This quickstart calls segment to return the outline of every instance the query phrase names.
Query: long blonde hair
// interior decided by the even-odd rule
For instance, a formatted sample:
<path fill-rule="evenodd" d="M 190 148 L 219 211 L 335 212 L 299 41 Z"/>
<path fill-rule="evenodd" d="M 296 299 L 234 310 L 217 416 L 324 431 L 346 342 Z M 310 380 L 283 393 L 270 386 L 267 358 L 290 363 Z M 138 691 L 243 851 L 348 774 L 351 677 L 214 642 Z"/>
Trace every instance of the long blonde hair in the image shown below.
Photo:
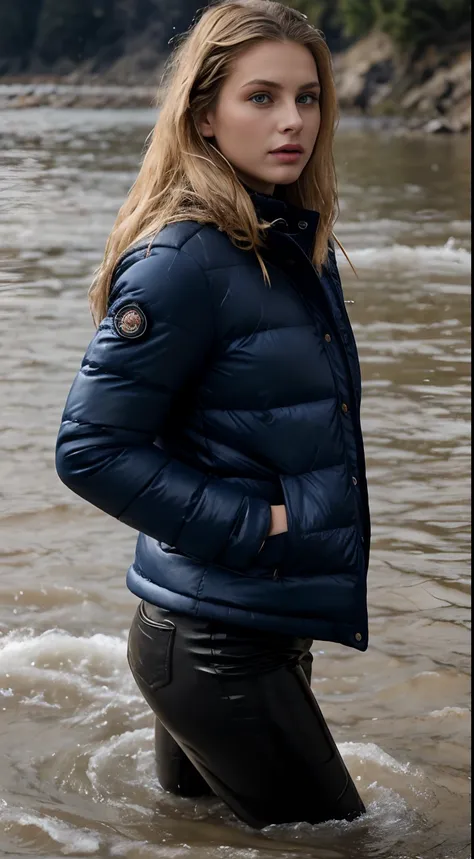
<path fill-rule="evenodd" d="M 113 273 L 120 258 L 131 246 L 146 239 L 152 240 L 166 224 L 186 220 L 216 224 L 239 247 L 256 253 L 265 281 L 269 283 L 268 273 L 257 247 L 264 245 L 261 234 L 270 227 L 270 222 L 259 222 L 252 202 L 229 162 L 208 139 L 203 137 L 197 127 L 197 117 L 214 106 L 222 83 L 229 74 L 236 58 L 249 47 L 261 41 L 292 41 L 307 47 L 315 59 L 321 86 L 321 124 L 314 151 L 297 181 L 285 187 L 287 203 L 319 211 L 319 218 L 312 262 L 319 271 L 327 256 L 328 243 L 338 212 L 337 188 L 333 154 L 333 140 L 338 118 L 337 102 L 330 53 L 322 33 L 311 25 L 303 14 L 273 0 L 222 0 L 207 7 L 202 15 L 180 39 L 166 63 L 157 100 L 161 108 L 137 177 L 119 212 L 106 244 L 104 256 L 89 290 L 89 302 L 94 321 L 97 326 L 107 313 L 107 304 Z"/>

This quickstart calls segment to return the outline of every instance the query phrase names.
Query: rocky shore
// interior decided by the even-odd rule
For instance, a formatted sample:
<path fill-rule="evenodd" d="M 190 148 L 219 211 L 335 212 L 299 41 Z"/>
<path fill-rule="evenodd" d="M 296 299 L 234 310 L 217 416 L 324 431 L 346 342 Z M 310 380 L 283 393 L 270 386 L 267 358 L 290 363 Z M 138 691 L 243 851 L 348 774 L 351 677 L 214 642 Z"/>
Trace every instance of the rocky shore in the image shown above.
<path fill-rule="evenodd" d="M 430 47 L 415 60 L 400 55 L 389 37 L 382 33 L 373 33 L 351 46 L 345 53 L 334 56 L 334 70 L 341 110 L 358 110 L 372 117 L 399 117 L 406 129 L 431 133 L 456 133 L 469 131 L 471 127 L 471 45 L 461 45 L 454 49 Z"/>
<path fill-rule="evenodd" d="M 8 83 L 5 78 L 0 84 L 0 109 L 16 109 L 48 106 L 56 108 L 138 108 L 154 106 L 157 92 L 157 86 L 139 85 L 109 85 L 95 81 L 80 84 L 67 82 L 64 78 L 56 79 L 51 77 L 46 80 L 35 78 L 26 81 L 16 78 Z"/>
<path fill-rule="evenodd" d="M 397 118 L 399 132 L 460 133 L 469 131 L 471 127 L 471 45 L 462 45 L 443 50 L 431 47 L 415 60 L 400 56 L 390 38 L 382 33 L 374 32 L 357 42 L 343 53 L 334 55 L 334 69 L 341 110 L 345 113 L 352 113 L 382 120 Z M 140 74 L 132 74 L 140 64 L 134 67 L 133 58 L 127 57 L 126 63 L 129 74 L 123 76 L 123 63 L 100 76 L 90 75 L 85 67 L 65 76 L 24 79 L 3 77 L 0 81 L 0 109 L 15 109 L 50 106 L 57 108 L 139 108 L 159 106 L 159 82 L 162 70 L 159 66 Z"/>

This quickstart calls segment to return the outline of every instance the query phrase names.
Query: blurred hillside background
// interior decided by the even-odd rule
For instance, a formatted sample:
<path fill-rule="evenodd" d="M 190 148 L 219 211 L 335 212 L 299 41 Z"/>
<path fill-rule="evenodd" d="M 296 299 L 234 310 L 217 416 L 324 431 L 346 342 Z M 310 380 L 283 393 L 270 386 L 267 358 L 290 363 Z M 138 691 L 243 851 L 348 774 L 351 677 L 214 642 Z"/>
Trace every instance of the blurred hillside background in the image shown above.
<path fill-rule="evenodd" d="M 194 0 L 60 0 L 0 0 L 0 83 L 10 85 L 1 87 L 0 105 L 18 107 L 51 104 L 61 106 L 148 106 L 158 86 L 165 61 L 171 49 L 170 40 L 187 30 L 199 6 Z M 379 116 L 402 116 L 406 127 L 435 132 L 458 132 L 470 129 L 470 101 L 471 93 L 470 0 L 292 0 L 291 5 L 306 14 L 311 23 L 323 30 L 333 54 L 341 108 Z"/>

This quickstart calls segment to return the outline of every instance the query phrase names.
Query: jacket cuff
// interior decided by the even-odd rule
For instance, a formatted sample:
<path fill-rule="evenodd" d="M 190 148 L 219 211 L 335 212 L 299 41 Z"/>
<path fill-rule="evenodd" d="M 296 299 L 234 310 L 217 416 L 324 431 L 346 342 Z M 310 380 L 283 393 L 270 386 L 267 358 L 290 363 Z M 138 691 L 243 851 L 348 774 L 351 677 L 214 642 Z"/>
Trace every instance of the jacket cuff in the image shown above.
<path fill-rule="evenodd" d="M 244 501 L 237 522 L 230 535 L 224 548 L 215 561 L 227 567 L 243 570 L 248 569 L 252 564 L 257 562 L 258 555 L 264 544 L 271 526 L 271 505 L 263 499 L 247 496 Z"/>

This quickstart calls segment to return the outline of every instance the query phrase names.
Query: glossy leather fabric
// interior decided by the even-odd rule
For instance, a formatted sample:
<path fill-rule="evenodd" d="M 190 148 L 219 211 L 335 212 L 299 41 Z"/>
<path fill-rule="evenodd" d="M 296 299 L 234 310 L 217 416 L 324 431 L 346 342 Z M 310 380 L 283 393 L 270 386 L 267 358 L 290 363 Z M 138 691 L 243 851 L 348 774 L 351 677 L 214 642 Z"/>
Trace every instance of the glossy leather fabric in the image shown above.
<path fill-rule="evenodd" d="M 157 772 L 162 787 L 179 795 L 192 796 L 217 794 L 241 820 L 256 828 L 275 823 L 305 821 L 316 823 L 331 819 L 354 819 L 366 810 L 338 751 L 309 685 L 312 639 L 265 632 L 227 623 L 180 615 L 141 601 L 138 607 L 129 633 L 128 658 L 134 678 L 156 717 L 156 738 Z"/>

